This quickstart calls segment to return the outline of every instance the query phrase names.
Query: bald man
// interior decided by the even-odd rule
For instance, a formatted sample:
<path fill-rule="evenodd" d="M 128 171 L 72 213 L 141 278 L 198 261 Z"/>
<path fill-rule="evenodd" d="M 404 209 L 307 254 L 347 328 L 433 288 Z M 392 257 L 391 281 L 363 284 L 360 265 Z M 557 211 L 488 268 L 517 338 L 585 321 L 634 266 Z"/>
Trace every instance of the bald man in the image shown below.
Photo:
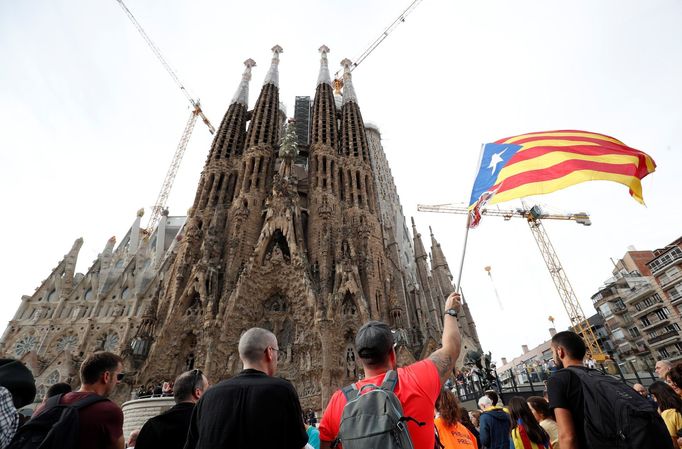
<path fill-rule="evenodd" d="M 279 348 L 276 336 L 269 331 L 259 328 L 251 328 L 241 336 L 238 346 L 239 355 L 245 369 L 230 379 L 221 382 L 205 392 L 195 407 L 192 415 L 185 449 L 262 448 L 303 449 L 308 440 L 302 417 L 302 411 L 297 393 L 292 384 L 284 379 L 273 377 L 276 373 Z"/>

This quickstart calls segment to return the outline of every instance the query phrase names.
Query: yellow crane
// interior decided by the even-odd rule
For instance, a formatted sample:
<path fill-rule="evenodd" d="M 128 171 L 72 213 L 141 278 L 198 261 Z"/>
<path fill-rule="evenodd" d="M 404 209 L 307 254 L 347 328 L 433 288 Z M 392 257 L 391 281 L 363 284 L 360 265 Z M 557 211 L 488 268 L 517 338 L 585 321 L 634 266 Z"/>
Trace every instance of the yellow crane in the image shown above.
<path fill-rule="evenodd" d="M 573 329 L 583 337 L 589 352 L 596 361 L 604 361 L 606 358 L 591 327 L 588 323 L 582 308 L 543 225 L 542 220 L 547 219 L 572 221 L 587 226 L 592 225 L 588 213 L 581 212 L 572 214 L 558 214 L 546 213 L 537 205 L 529 208 L 524 204 L 522 208 L 507 210 L 483 208 L 480 214 L 485 215 L 502 217 L 506 220 L 513 218 L 522 218 L 526 220 L 533 235 L 571 322 Z M 468 206 L 461 204 L 440 204 L 438 205 L 418 205 L 417 210 L 423 212 L 430 212 L 460 214 L 469 214 Z"/>
<path fill-rule="evenodd" d="M 146 228 L 147 233 L 151 233 L 157 225 L 164 210 L 178 170 L 196 122 L 197 118 L 201 118 L 211 134 L 215 134 L 215 129 L 202 110 L 199 99 L 195 100 L 181 81 L 176 73 L 163 56 L 158 48 L 150 38 L 122 0 L 116 0 L 167 72 L 186 97 L 192 108 L 190 115 L 183 132 L 164 180 L 156 201 L 152 209 L 152 213 Z"/>

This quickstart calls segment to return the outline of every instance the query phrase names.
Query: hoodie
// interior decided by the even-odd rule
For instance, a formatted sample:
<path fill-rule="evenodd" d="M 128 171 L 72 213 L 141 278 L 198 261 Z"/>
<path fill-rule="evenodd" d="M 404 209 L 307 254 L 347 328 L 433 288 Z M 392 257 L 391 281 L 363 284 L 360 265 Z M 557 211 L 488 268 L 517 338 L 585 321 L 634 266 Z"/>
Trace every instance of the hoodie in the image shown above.
<path fill-rule="evenodd" d="M 491 407 L 481 414 L 480 419 L 480 441 L 484 449 L 510 449 L 510 431 L 511 423 L 509 415 L 500 407 Z"/>

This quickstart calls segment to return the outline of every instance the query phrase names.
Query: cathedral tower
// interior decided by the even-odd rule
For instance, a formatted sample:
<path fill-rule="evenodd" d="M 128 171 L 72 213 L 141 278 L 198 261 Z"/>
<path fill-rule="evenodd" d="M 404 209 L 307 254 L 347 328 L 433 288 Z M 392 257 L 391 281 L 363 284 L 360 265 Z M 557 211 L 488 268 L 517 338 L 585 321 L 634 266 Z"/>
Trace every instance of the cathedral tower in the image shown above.
<path fill-rule="evenodd" d="M 279 101 L 279 65 L 282 48 L 275 45 L 265 79 L 252 111 L 249 107 L 249 83 L 255 62 L 248 59 L 240 82 L 211 145 L 188 217 L 172 217 L 165 211 L 157 229 L 149 236 L 140 227 L 142 210 L 117 248 L 113 237 L 85 275 L 73 272 L 82 240 L 77 240 L 69 253 L 33 295 L 25 296 L 0 345 L 30 365 L 42 390 L 59 380 L 73 380 L 84 354 L 103 349 L 123 354 L 130 387 L 172 379 L 186 369 L 200 368 L 214 381 L 235 375 L 243 368 L 236 348 L 242 332 L 254 326 L 270 329 L 279 339 L 278 374 L 294 383 L 304 408 L 323 409 L 334 390 L 357 379 L 363 372 L 353 345 L 357 329 L 367 320 L 384 320 L 396 335 L 398 363 L 409 363 L 435 349 L 440 341 L 443 301 L 453 287 L 447 261 L 432 233 L 432 264 L 413 221 L 413 247 L 377 128 L 364 123 L 353 83 L 350 60 L 343 59 L 343 97 L 335 96 L 328 66 L 328 47 L 319 47 L 320 64 L 308 131 L 308 96 L 297 105 L 297 117 L 305 117 L 305 127 L 292 121 L 285 127 L 285 115 Z M 465 303 L 460 321 L 465 346 L 479 348 L 471 315 Z M 117 401 L 129 398 L 130 391 L 120 386 Z"/>

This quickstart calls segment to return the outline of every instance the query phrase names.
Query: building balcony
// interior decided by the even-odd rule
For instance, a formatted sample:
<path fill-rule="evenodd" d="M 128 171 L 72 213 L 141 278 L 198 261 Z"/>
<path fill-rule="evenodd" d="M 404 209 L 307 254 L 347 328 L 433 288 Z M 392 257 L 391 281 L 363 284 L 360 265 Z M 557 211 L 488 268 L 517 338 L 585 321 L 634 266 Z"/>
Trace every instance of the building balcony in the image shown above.
<path fill-rule="evenodd" d="M 661 347 L 679 340 L 679 332 L 675 330 L 671 331 L 668 331 L 662 334 L 648 340 L 649 345 L 653 348 Z"/>
<path fill-rule="evenodd" d="M 659 256 L 655 259 L 648 263 L 651 270 L 654 275 L 671 266 L 677 262 L 677 261 L 682 260 L 682 251 L 677 247 L 666 253 Z"/>
<path fill-rule="evenodd" d="M 661 308 L 665 305 L 662 301 L 658 300 L 648 306 L 646 306 L 640 310 L 639 311 L 635 309 L 632 314 L 632 318 L 637 318 L 645 315 Z"/>
<path fill-rule="evenodd" d="M 669 299 L 671 303 L 671 305 L 675 306 L 681 303 L 682 303 L 682 293 L 676 291 L 676 292 L 670 295 Z"/>
<path fill-rule="evenodd" d="M 625 304 L 629 304 L 636 300 L 640 299 L 646 295 L 654 292 L 653 284 L 648 283 L 639 284 L 634 287 L 623 297 L 623 301 Z"/>
<path fill-rule="evenodd" d="M 652 321 L 649 325 L 641 327 L 639 331 L 643 333 L 662 325 L 669 324 L 671 323 L 671 317 L 669 316 L 667 317 L 654 322 Z"/>
<path fill-rule="evenodd" d="M 677 282 L 682 280 L 682 270 L 680 270 L 671 276 L 665 275 L 658 277 L 658 282 L 660 286 L 664 290 L 676 284 Z"/>
<path fill-rule="evenodd" d="M 626 306 L 614 305 L 612 309 L 611 308 L 612 313 L 617 314 L 621 314 L 626 312 L 627 310 Z"/>

